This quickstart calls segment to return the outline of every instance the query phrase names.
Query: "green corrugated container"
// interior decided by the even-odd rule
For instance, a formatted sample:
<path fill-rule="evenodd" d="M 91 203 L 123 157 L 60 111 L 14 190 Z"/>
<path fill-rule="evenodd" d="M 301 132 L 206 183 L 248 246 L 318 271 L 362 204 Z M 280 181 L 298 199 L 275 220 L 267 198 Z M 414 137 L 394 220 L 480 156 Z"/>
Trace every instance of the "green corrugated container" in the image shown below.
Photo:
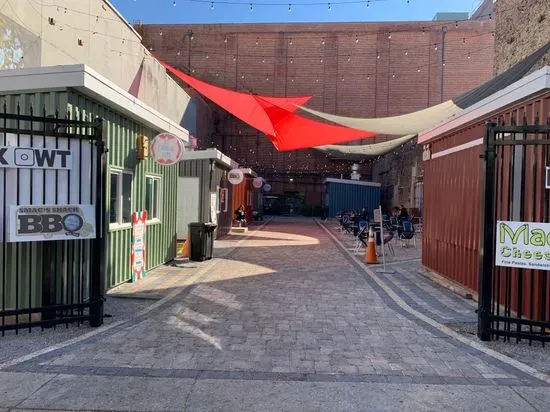
<path fill-rule="evenodd" d="M 51 91 L 10 94 L 0 94 L 0 106 L 6 104 L 8 113 L 16 113 L 19 104 L 22 114 L 29 114 L 32 106 L 35 115 L 41 115 L 44 107 L 47 115 L 55 115 L 57 110 L 62 118 L 67 111 L 73 119 L 92 120 L 96 117 L 104 118 L 107 132 L 108 170 L 125 170 L 133 173 L 132 186 L 132 211 L 139 211 L 145 209 L 145 175 L 161 178 L 161 216 L 160 221 L 148 224 L 146 238 L 147 243 L 146 262 L 147 269 L 151 269 L 173 259 L 176 251 L 176 230 L 177 184 L 178 166 L 160 166 L 150 158 L 140 161 L 136 160 L 136 145 L 138 136 L 143 135 L 151 139 L 162 130 L 152 130 L 139 122 L 111 109 L 105 105 L 87 97 L 71 88 Z M 19 307 L 40 305 L 42 268 L 38 267 L 31 272 L 27 266 L 34 261 L 39 261 L 42 251 L 40 243 L 21 243 L 8 245 L 8 255 L 10 263 L 17 259 L 18 265 L 19 287 L 17 293 L 7 283 L 6 288 L 6 307 L 10 307 L 17 298 Z M 110 229 L 106 287 L 111 288 L 116 285 L 131 279 L 130 255 L 131 251 L 131 226 Z M 107 217 L 110 216 L 110 179 L 107 177 Z"/>

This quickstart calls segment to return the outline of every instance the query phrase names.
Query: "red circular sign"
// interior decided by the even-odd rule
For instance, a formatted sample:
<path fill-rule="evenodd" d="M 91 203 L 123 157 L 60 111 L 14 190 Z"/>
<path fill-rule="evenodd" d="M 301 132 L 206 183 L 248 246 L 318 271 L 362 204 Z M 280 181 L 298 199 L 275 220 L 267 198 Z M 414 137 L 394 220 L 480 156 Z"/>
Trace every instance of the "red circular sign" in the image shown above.
<path fill-rule="evenodd" d="M 175 135 L 168 133 L 161 133 L 154 138 L 151 144 L 150 149 L 152 157 L 156 162 L 162 165 L 171 165 L 180 161 L 183 155 L 184 149 L 183 141 Z"/>

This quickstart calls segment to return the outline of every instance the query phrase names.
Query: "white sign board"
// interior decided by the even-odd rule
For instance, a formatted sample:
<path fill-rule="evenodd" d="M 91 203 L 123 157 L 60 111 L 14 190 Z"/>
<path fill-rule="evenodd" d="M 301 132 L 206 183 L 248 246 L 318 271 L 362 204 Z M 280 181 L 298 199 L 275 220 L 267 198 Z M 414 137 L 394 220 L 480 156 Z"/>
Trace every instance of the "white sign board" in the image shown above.
<path fill-rule="evenodd" d="M 0 146 L 0 168 L 16 168 L 39 169 L 49 169 L 70 170 L 72 166 L 71 150 L 31 147 L 7 146 Z"/>
<path fill-rule="evenodd" d="M 550 270 L 550 223 L 519 222 L 509 221 L 497 221 L 495 265 L 500 266 L 530 269 Z"/>
<path fill-rule="evenodd" d="M 184 145 L 182 140 L 176 136 L 169 133 L 162 133 L 154 137 L 150 147 L 151 154 L 155 162 L 162 165 L 171 165 L 179 162 L 182 158 L 184 150 Z"/>
<path fill-rule="evenodd" d="M 233 169 L 229 171 L 228 176 L 228 180 L 231 184 L 236 185 L 237 185 L 243 182 L 244 178 L 244 174 L 242 170 L 238 169 Z"/>
<path fill-rule="evenodd" d="M 8 242 L 25 242 L 59 240 L 82 239 L 91 239 L 96 237 L 95 216 L 95 206 L 91 205 L 19 205 L 10 207 L 10 217 L 8 225 Z"/>
<path fill-rule="evenodd" d="M 373 211 L 374 221 L 382 224 L 383 223 L 382 220 L 381 210 L 379 209 L 374 209 Z"/>

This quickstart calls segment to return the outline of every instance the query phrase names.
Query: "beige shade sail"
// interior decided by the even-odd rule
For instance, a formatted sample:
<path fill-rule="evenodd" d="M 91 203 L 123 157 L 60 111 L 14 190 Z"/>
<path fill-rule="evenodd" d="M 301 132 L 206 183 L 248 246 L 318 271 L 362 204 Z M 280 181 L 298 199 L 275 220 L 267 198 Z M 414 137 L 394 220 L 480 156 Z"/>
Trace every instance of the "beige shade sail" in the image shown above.
<path fill-rule="evenodd" d="M 375 157 L 385 154 L 414 139 L 418 135 L 414 134 L 410 134 L 402 137 L 387 141 L 373 144 L 352 146 L 338 145 L 327 145 L 315 147 L 316 149 L 325 153 L 331 157 L 341 159 L 355 160 L 356 159 L 363 159 Z"/>
<path fill-rule="evenodd" d="M 357 118 L 341 116 L 330 114 L 304 107 L 300 107 L 300 109 L 319 117 L 338 124 L 361 130 L 370 131 L 380 134 L 394 136 L 415 135 L 428 128 L 435 126 L 441 121 L 463 110 L 456 105 L 451 99 L 438 105 L 408 114 L 398 116 L 381 118 Z"/>

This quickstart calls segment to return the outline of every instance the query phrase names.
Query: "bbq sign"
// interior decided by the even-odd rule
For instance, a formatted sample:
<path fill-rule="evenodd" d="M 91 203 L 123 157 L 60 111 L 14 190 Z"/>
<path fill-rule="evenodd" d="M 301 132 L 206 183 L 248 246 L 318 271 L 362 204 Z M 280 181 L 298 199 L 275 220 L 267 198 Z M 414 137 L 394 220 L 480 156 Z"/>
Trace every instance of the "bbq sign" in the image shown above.
<path fill-rule="evenodd" d="M 8 229 L 8 242 L 42 241 L 57 240 L 84 239 L 91 239 L 96 237 L 95 222 L 95 206 L 91 205 L 35 205 L 31 206 L 10 206 L 10 217 Z"/>
<path fill-rule="evenodd" d="M 0 146 L 0 168 L 21 168 L 44 169 L 49 169 L 70 170 L 72 167 L 72 158 L 71 151 L 58 149 L 21 147 L 11 146 Z"/>

